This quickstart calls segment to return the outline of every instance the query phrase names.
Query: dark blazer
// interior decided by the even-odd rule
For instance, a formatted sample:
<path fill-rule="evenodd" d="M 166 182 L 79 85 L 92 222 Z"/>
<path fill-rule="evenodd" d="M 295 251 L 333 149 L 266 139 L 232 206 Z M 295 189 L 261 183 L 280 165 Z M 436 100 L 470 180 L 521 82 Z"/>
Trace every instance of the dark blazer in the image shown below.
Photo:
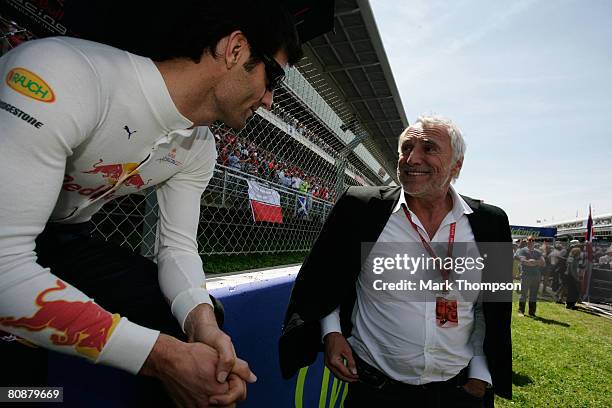
<path fill-rule="evenodd" d="M 315 360 L 318 352 L 322 350 L 320 320 L 339 306 L 342 331 L 345 337 L 349 337 L 352 329 L 351 316 L 356 298 L 355 284 L 363 261 L 361 242 L 376 242 L 398 201 L 402 189 L 398 187 L 350 187 L 338 200 L 323 227 L 318 238 L 297 275 L 285 317 L 283 329 L 279 344 L 280 361 L 282 373 L 285 378 L 290 378 L 302 367 L 312 364 Z M 510 324 L 512 306 L 511 302 L 485 302 L 483 307 L 486 324 L 484 348 L 496 395 L 506 398 L 511 398 L 512 361 Z M 503 210 L 467 197 L 462 197 L 474 212 L 467 216 L 477 242 L 511 242 L 511 234 L 508 219 Z M 500 272 L 508 282 L 512 282 L 512 249 L 508 244 L 507 268 Z M 482 280 L 488 275 L 486 263 Z"/>

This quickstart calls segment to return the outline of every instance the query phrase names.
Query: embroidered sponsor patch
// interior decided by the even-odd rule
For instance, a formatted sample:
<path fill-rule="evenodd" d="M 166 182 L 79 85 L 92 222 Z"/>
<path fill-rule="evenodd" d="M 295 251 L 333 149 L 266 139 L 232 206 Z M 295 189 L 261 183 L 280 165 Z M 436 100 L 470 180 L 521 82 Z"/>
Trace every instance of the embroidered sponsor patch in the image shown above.
<path fill-rule="evenodd" d="M 55 94 L 49 85 L 40 77 L 34 73 L 24 68 L 18 67 L 10 70 L 6 78 L 6 82 L 9 87 L 21 94 L 36 100 L 47 103 L 51 103 L 55 101 Z"/>
<path fill-rule="evenodd" d="M 0 110 L 6 111 L 20 119 L 37 128 L 41 128 L 44 124 L 34 117 L 30 115 L 18 108 L 1 100 L 0 101 Z"/>
<path fill-rule="evenodd" d="M 173 148 L 165 157 L 158 159 L 160 163 L 163 162 L 167 162 L 172 164 L 175 166 L 181 166 L 183 162 L 176 160 L 176 148 Z"/>

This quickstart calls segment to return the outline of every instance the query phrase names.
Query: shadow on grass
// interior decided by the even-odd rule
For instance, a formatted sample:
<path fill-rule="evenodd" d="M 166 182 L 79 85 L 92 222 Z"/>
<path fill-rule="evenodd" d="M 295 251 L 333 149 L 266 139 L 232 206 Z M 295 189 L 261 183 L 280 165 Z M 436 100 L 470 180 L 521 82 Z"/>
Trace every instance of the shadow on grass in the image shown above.
<path fill-rule="evenodd" d="M 528 376 L 523 374 L 517 373 L 513 371 L 512 374 L 512 384 L 518 387 L 522 387 L 533 383 L 533 380 Z"/>
<path fill-rule="evenodd" d="M 599 317 L 609 317 L 602 313 L 595 310 L 589 309 L 585 307 L 578 307 L 575 311 L 591 315 Z"/>
<path fill-rule="evenodd" d="M 541 322 L 545 324 L 549 324 L 556 325 L 564 327 L 570 327 L 570 324 L 551 319 L 544 318 L 537 316 L 533 316 L 535 317 L 530 317 L 534 320 Z"/>

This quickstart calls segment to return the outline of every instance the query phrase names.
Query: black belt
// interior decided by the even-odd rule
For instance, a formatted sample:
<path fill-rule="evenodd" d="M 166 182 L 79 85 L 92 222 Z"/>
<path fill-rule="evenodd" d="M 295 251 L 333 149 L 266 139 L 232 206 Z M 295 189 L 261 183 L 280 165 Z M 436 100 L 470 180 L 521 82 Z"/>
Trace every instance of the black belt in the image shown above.
<path fill-rule="evenodd" d="M 387 390 L 395 389 L 399 391 L 403 390 L 407 391 L 411 390 L 415 391 L 420 390 L 425 390 L 441 386 L 462 386 L 467 380 L 467 367 L 463 369 L 455 376 L 445 381 L 434 382 L 418 385 L 414 385 L 401 382 L 391 378 L 376 368 L 367 363 L 353 352 L 359 378 L 359 381 L 372 387 L 381 390 L 383 389 Z"/>

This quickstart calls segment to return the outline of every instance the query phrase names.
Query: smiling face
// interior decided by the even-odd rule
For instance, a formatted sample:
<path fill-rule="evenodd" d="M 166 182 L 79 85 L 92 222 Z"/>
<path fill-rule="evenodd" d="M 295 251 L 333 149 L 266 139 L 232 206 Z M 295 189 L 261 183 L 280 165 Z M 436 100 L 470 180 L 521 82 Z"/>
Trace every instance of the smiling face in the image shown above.
<path fill-rule="evenodd" d="M 227 73 L 217 88 L 216 96 L 218 115 L 218 119 L 222 121 L 229 126 L 237 130 L 241 129 L 245 126 L 247 121 L 260 106 L 269 110 L 273 102 L 273 90 L 268 89 L 269 81 L 264 62 L 258 62 L 248 69 L 251 50 L 245 38 L 242 42 L 239 37 L 233 45 L 234 53 L 229 57 L 236 58 L 235 64 L 230 64 Z M 287 57 L 285 51 L 279 51 L 272 57 L 281 67 L 285 67 L 287 63 Z M 272 60 L 267 63 L 274 63 Z"/>
<path fill-rule="evenodd" d="M 449 136 L 445 127 L 438 125 L 426 126 L 418 122 L 415 126 L 411 126 L 400 136 L 399 149 L 399 157 L 397 169 L 398 178 L 406 193 L 415 197 L 438 196 L 447 192 L 451 181 L 461 168 L 463 158 L 453 162 L 453 153 Z"/>

